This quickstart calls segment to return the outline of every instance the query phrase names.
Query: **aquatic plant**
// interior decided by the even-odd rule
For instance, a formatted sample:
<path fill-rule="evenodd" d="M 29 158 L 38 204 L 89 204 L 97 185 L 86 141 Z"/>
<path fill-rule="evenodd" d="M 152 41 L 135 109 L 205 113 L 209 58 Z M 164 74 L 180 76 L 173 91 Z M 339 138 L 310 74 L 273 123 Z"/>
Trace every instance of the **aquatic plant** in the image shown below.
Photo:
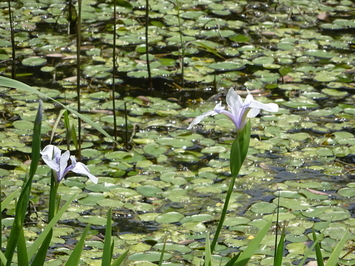
<path fill-rule="evenodd" d="M 204 113 L 193 120 L 188 128 L 191 128 L 198 123 L 204 118 L 211 115 L 224 114 L 230 118 L 237 130 L 237 135 L 231 147 L 230 162 L 231 178 L 227 194 L 225 199 L 223 208 L 219 222 L 210 247 L 211 253 L 214 251 L 228 210 L 228 206 L 232 192 L 233 192 L 234 184 L 248 152 L 251 130 L 251 126 L 248 117 L 254 117 L 259 113 L 261 109 L 271 112 L 278 112 L 278 105 L 273 103 L 264 104 L 254 100 L 250 92 L 243 103 L 241 97 L 237 94 L 233 88 L 230 88 L 226 97 L 226 101 L 228 105 L 229 111 L 224 110 L 220 101 L 213 110 Z M 254 248 L 240 256 L 239 255 L 235 263 L 237 263 L 242 261 L 246 263 L 254 253 L 257 247 L 267 232 L 267 230 L 271 223 L 269 222 L 267 227 L 263 229 L 253 244 L 249 246 Z"/>
<path fill-rule="evenodd" d="M 58 183 L 62 181 L 66 174 L 71 171 L 75 173 L 86 175 L 90 178 L 91 181 L 97 184 L 98 178 L 91 174 L 89 170 L 86 165 L 80 162 L 77 162 L 75 156 L 70 156 L 70 152 L 66 151 L 62 154 L 59 148 L 53 145 L 46 145 L 41 152 L 42 158 L 47 165 L 54 171 L 56 179 Z M 72 162 L 69 166 L 68 163 L 69 157 Z"/>
<path fill-rule="evenodd" d="M 226 97 L 226 101 L 228 106 L 228 111 L 222 106 L 222 102 L 217 103 L 213 110 L 206 112 L 201 115 L 197 116 L 191 123 L 188 128 L 189 129 L 201 122 L 205 117 L 210 116 L 214 116 L 218 114 L 223 114 L 230 118 L 234 124 L 237 130 L 237 132 L 241 132 L 245 126 L 248 118 L 256 117 L 260 113 L 261 109 L 269 112 L 278 112 L 278 105 L 274 103 L 269 103 L 265 104 L 255 100 L 248 90 L 247 96 L 244 102 L 241 98 L 235 91 L 233 88 L 230 88 Z"/>

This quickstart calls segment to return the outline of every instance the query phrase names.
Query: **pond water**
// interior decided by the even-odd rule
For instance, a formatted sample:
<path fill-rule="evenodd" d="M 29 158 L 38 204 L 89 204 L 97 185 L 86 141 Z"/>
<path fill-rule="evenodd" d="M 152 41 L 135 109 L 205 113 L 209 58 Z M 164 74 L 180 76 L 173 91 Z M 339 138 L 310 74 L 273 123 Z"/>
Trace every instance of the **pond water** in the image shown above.
<path fill-rule="evenodd" d="M 63 199 L 75 193 L 80 194 L 56 226 L 48 263 L 62 265 L 88 222 L 92 226 L 82 259 L 83 265 L 99 265 L 103 246 L 102 240 L 107 211 L 113 207 L 115 254 L 131 249 L 126 265 L 149 265 L 159 258 L 163 243 L 167 241 L 165 265 L 201 265 L 206 233 L 213 235 L 222 208 L 230 177 L 228 152 L 236 134 L 228 118 L 219 115 L 206 119 L 192 131 L 186 129 L 194 117 L 214 107 L 217 101 L 225 101 L 225 94 L 232 85 L 244 97 L 248 88 L 258 101 L 276 103 L 281 107 L 276 114 L 264 113 L 252 120 L 252 135 L 248 156 L 237 180 L 225 224 L 215 256 L 223 262 L 237 252 L 243 250 L 279 206 L 281 223 L 286 225 L 286 251 L 283 265 L 298 265 L 311 241 L 312 228 L 325 235 L 321 243 L 323 256 L 328 256 L 348 227 L 351 233 L 342 253 L 341 265 L 354 265 L 355 192 L 354 165 L 355 159 L 354 52 L 355 4 L 351 1 L 233 1 L 215 0 L 159 1 L 149 0 L 148 50 L 145 45 L 146 35 L 145 1 L 118 2 L 116 16 L 116 74 L 115 78 L 117 127 L 119 147 L 88 124 L 82 126 L 82 160 L 99 179 L 97 186 L 84 178 L 72 174 L 61 184 L 59 191 Z M 11 59 L 12 53 L 8 3 L 0 3 L 0 72 L 9 78 L 16 68 L 16 78 L 77 110 L 76 75 L 76 35 L 68 32 L 68 3 L 56 0 L 11 1 L 14 25 L 15 69 Z M 113 1 L 83 0 L 80 55 L 81 111 L 110 134 L 114 135 L 113 118 Z M 3 194 L 7 195 L 19 187 L 26 172 L 31 149 L 31 135 L 39 97 L 0 86 L 0 174 Z M 40 165 L 33 186 L 33 213 L 28 217 L 27 237 L 33 237 L 41 231 L 48 199 L 48 167 Z M 44 99 L 43 146 L 48 143 L 61 108 L 48 99 Z M 275 227 L 263 241 L 261 247 L 248 265 L 271 265 L 274 245 Z M 66 136 L 62 118 L 54 131 L 53 143 L 66 150 Z M 8 208 L 2 215 L 5 234 L 12 221 L 14 209 Z M 152 87 L 148 81 L 146 49 L 149 53 Z M 77 125 L 77 118 L 71 115 L 71 123 Z M 315 260 L 313 253 L 307 261 Z"/>

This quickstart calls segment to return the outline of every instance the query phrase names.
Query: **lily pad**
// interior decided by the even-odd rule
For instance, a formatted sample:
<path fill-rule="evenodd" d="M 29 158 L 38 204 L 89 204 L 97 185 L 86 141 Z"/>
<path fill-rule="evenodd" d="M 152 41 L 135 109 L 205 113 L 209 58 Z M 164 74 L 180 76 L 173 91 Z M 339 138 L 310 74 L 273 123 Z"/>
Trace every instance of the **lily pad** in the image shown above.
<path fill-rule="evenodd" d="M 302 109 L 317 108 L 318 106 L 318 104 L 317 103 L 304 100 L 305 101 L 291 101 L 282 103 L 282 105 L 283 105 L 290 108 L 298 109 Z"/>
<path fill-rule="evenodd" d="M 191 141 L 182 139 L 174 138 L 162 138 L 158 140 L 157 139 L 157 143 L 161 144 L 162 145 L 170 146 L 176 148 L 190 147 L 194 145 Z"/>
<path fill-rule="evenodd" d="M 257 202 L 259 203 L 255 203 L 251 206 L 250 210 L 255 213 L 273 213 L 276 207 L 276 205 L 272 203 L 262 202 Z"/>
<path fill-rule="evenodd" d="M 334 54 L 328 51 L 324 50 L 307 50 L 305 54 L 321 58 L 324 58 L 329 59 L 336 56 L 336 54 Z"/>
<path fill-rule="evenodd" d="M 157 156 L 162 154 L 166 153 L 168 149 L 164 146 L 157 144 L 148 144 L 143 147 L 143 150 L 147 153 L 151 155 Z"/>
<path fill-rule="evenodd" d="M 208 221 L 214 218 L 212 215 L 208 214 L 195 214 L 197 215 L 187 216 L 180 220 L 181 223 L 200 222 Z"/>
<path fill-rule="evenodd" d="M 156 217 L 155 220 L 156 222 L 161 223 L 175 223 L 180 221 L 184 216 L 184 215 L 177 212 L 169 212 L 167 213 L 161 214 Z"/>
<path fill-rule="evenodd" d="M 105 226 L 107 221 L 107 217 L 93 216 L 89 215 L 91 216 L 81 216 L 76 219 L 80 222 L 89 224 L 89 223 L 93 225 Z"/>
<path fill-rule="evenodd" d="M 245 63 L 239 62 L 240 63 L 232 62 L 222 62 L 218 63 L 210 64 L 209 67 L 219 71 L 226 71 L 239 70 L 244 68 L 245 67 Z"/>
<path fill-rule="evenodd" d="M 333 89 L 323 89 L 322 92 L 328 95 L 336 97 L 345 97 L 348 93 L 345 91 L 341 91 Z"/>
<path fill-rule="evenodd" d="M 157 262 L 160 260 L 161 256 L 161 252 L 147 251 L 149 252 L 141 253 L 140 252 L 130 255 L 128 258 L 129 260 L 134 261 L 142 261 Z M 168 260 L 172 255 L 168 253 L 164 253 L 163 256 L 163 260 Z"/>
<path fill-rule="evenodd" d="M 27 58 L 23 60 L 22 59 L 22 64 L 26 66 L 33 67 L 37 67 L 44 66 L 47 62 L 48 61 L 44 58 L 38 57 L 30 57 L 28 58 Z"/>
<path fill-rule="evenodd" d="M 355 188 L 351 188 L 345 187 L 347 188 L 342 188 L 337 191 L 338 194 L 343 197 L 346 197 L 350 198 L 355 197 Z"/>
<path fill-rule="evenodd" d="M 160 196 L 160 194 L 162 191 L 161 189 L 153 186 L 140 186 L 135 189 L 139 192 L 139 193 L 147 197 L 153 197 Z"/>

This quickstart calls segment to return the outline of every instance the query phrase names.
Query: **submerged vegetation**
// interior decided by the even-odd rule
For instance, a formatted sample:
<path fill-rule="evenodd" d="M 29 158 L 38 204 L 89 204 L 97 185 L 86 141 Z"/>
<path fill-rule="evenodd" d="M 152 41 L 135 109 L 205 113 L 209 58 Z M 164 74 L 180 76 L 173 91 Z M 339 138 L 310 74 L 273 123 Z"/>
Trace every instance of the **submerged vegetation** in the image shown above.
<path fill-rule="evenodd" d="M 89 0 L 81 1 L 39 0 L 35 1 L 9 1 L 0 3 L 0 73 L 0 134 L 1 220 L 2 234 L 0 259 L 2 263 L 13 255 L 13 262 L 46 260 L 45 264 L 62 265 L 69 259 L 71 264 L 96 265 L 110 265 L 111 257 L 118 258 L 113 265 L 242 265 L 244 259 L 252 255 L 248 265 L 303 265 L 318 260 L 318 265 L 354 265 L 355 192 L 354 51 L 355 4 L 348 0 L 239 1 L 210 0 L 194 1 L 121 1 Z M 213 109 L 220 100 L 225 106 L 225 96 L 232 86 L 244 98 L 250 90 L 256 101 L 280 106 L 277 113 L 262 113 L 252 120 L 249 148 L 243 165 L 235 168 L 229 159 L 239 137 L 228 117 L 218 114 L 206 118 L 192 130 L 187 129 L 193 118 Z M 83 176 L 68 173 L 58 186 L 51 184 L 50 168 L 40 158 L 40 151 L 49 143 L 75 154 L 87 172 L 98 178 L 96 185 Z M 25 244 L 16 246 L 16 229 L 19 239 Z M 230 183 L 239 171 L 233 187 Z M 16 248 L 19 255 L 10 254 Z M 38 99 L 44 102 L 40 109 Z"/>

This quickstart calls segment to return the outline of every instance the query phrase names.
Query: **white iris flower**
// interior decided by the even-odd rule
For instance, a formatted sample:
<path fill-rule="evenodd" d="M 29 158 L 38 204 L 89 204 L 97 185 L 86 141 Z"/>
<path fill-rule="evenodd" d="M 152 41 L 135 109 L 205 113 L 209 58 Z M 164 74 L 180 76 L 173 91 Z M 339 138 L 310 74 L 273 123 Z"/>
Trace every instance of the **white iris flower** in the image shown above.
<path fill-rule="evenodd" d="M 93 183 L 98 184 L 98 178 L 91 174 L 89 170 L 86 165 L 80 162 L 76 162 L 75 156 L 70 156 L 70 152 L 66 151 L 61 155 L 61 150 L 57 147 L 53 145 L 46 145 L 41 152 L 42 158 L 47 165 L 53 170 L 55 171 L 56 176 L 58 184 L 66 175 L 70 171 L 78 174 L 82 174 L 88 176 Z M 72 162 L 69 166 L 68 163 L 69 157 Z"/>
<path fill-rule="evenodd" d="M 260 113 L 261 109 L 270 112 L 277 112 L 279 108 L 277 104 L 273 103 L 269 103 L 265 104 L 255 100 L 248 90 L 247 96 L 243 102 L 242 98 L 235 92 L 233 88 L 230 88 L 226 97 L 226 101 L 228 106 L 228 111 L 222 106 L 222 102 L 220 102 L 215 106 L 214 110 L 209 111 L 201 115 L 196 117 L 192 122 L 188 128 L 189 129 L 201 122 L 205 117 L 209 116 L 213 116 L 219 114 L 223 114 L 227 116 L 231 119 L 239 133 L 242 130 L 246 124 L 248 118 L 255 117 Z"/>

